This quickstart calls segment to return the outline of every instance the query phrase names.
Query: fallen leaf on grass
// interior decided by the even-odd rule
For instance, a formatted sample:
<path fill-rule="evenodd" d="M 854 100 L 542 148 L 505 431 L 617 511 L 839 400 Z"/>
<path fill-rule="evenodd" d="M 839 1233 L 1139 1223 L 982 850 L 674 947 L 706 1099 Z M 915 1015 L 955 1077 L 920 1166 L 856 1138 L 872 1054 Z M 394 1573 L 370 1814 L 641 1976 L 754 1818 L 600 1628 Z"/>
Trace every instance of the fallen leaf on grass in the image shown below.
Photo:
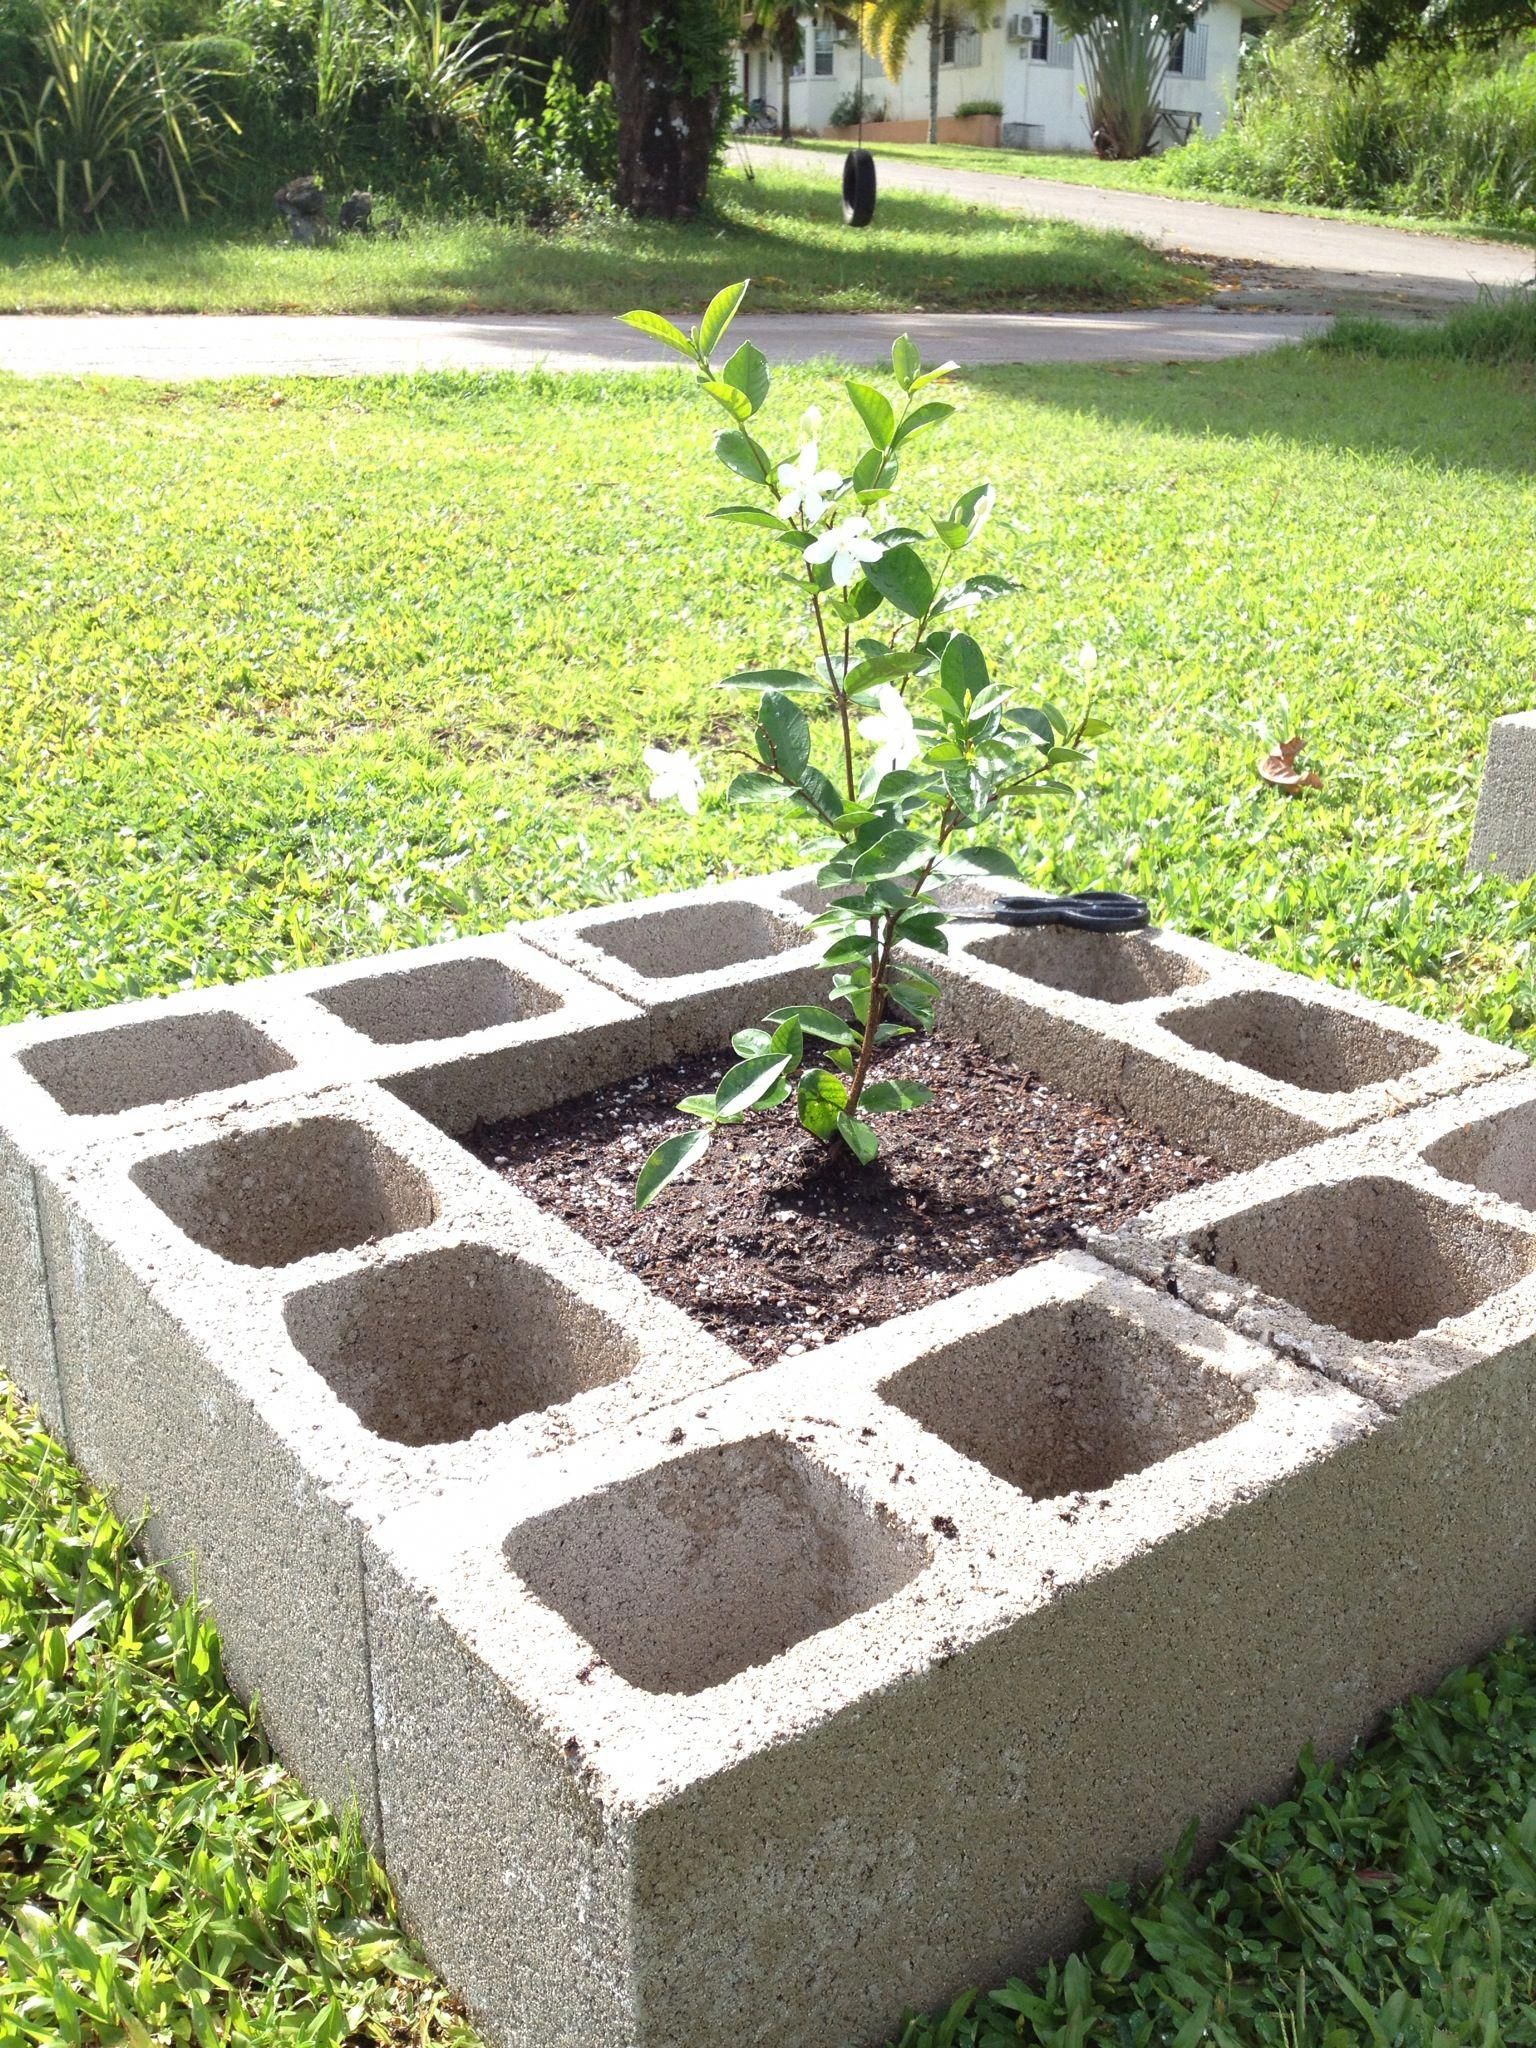
<path fill-rule="evenodd" d="M 1297 764 L 1303 745 L 1301 737 L 1296 735 L 1259 762 L 1258 773 L 1265 782 L 1287 794 L 1294 794 L 1305 788 L 1323 788 L 1322 779 L 1315 770 L 1303 770 Z"/>

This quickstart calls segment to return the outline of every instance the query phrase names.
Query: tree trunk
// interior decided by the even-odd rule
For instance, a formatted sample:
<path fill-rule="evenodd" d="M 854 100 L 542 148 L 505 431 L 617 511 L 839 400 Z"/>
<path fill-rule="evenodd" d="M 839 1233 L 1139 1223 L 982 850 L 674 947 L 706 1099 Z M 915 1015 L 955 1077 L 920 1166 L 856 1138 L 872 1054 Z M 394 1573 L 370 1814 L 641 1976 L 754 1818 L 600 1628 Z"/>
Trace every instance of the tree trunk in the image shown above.
<path fill-rule="evenodd" d="M 703 203 L 712 159 L 724 61 L 723 32 L 720 65 L 711 79 L 707 62 L 684 65 L 670 53 L 668 36 L 683 15 L 703 15 L 702 7 L 679 7 L 676 0 L 613 0 L 610 9 L 610 52 L 618 126 L 617 201 L 637 217 L 685 220 L 695 216 Z"/>
<path fill-rule="evenodd" d="M 938 109 L 943 30 L 943 17 L 942 0 L 934 0 L 929 22 L 929 107 L 927 140 L 930 145 L 938 144 Z"/>
<path fill-rule="evenodd" d="M 793 66 L 793 52 L 784 48 L 781 52 L 781 76 L 780 139 L 784 144 L 792 141 L 792 129 L 790 108 L 791 77 Z"/>

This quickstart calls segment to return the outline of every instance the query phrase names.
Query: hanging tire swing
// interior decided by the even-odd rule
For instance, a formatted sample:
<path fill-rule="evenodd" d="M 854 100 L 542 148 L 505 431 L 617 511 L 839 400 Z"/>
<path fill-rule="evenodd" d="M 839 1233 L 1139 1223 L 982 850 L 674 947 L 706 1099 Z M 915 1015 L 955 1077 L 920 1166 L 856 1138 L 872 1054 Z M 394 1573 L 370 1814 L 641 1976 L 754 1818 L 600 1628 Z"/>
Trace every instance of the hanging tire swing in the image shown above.
<path fill-rule="evenodd" d="M 848 152 L 844 163 L 842 199 L 844 224 L 861 228 L 870 225 L 876 209 L 877 181 L 875 160 L 867 149 L 858 147 Z"/>

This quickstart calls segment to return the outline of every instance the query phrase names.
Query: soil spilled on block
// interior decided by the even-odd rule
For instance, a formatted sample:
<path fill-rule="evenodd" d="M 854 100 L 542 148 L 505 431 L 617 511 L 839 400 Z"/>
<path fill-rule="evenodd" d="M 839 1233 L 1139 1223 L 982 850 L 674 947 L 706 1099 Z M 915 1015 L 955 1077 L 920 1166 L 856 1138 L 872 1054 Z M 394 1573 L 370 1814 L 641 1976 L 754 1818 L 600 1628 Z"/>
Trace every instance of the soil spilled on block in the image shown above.
<path fill-rule="evenodd" d="M 711 1054 L 670 1064 L 534 1115 L 478 1127 L 463 1140 L 478 1157 L 753 1362 L 804 1351 L 1015 1270 L 1078 1243 L 1084 1226 L 1111 1226 L 1172 1195 L 1219 1178 L 1224 1169 L 1109 1110 L 1075 1100 L 973 1043 L 936 1037 L 902 1041 L 881 1059 L 881 1077 L 920 1080 L 935 1092 L 930 1106 L 874 1120 L 883 1148 L 873 1165 L 860 1168 L 841 1144 L 829 1149 L 797 1127 L 792 1104 L 719 1134 L 702 1162 L 637 1215 L 633 1191 L 640 1166 L 659 1141 L 695 1124 L 674 1107 L 687 1094 L 711 1091 L 735 1055 Z"/>

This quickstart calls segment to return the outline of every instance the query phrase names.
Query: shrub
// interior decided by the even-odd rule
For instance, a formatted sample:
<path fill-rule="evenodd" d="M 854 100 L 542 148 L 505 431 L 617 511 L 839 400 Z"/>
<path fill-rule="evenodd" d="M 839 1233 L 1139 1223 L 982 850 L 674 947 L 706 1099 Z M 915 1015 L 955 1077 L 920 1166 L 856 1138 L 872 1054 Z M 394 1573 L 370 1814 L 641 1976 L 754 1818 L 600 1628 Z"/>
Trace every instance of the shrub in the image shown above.
<path fill-rule="evenodd" d="M 956 109 L 956 117 L 960 119 L 985 116 L 1000 117 L 1002 113 L 1002 103 L 997 99 L 975 99 L 962 102 Z"/>
<path fill-rule="evenodd" d="M 19 53 L 17 81 L 0 98 L 0 197 L 13 214 L 33 213 L 60 227 L 97 225 L 109 209 L 155 212 L 170 203 L 187 219 L 200 172 L 214 154 L 221 134 L 234 132 L 236 124 L 218 105 L 215 73 L 196 41 L 155 44 L 130 18 L 92 0 L 58 0 L 40 9 Z"/>
<path fill-rule="evenodd" d="M 782 807 L 823 856 L 816 880 L 828 899 L 813 924 L 830 941 L 822 963 L 833 972 L 827 1004 L 791 1004 L 731 1040 L 738 1058 L 711 1095 L 691 1095 L 678 1105 L 699 1127 L 664 1141 L 643 1165 L 635 1200 L 643 1208 L 707 1149 L 717 1133 L 791 1102 L 799 1124 L 840 1159 L 844 1149 L 866 1167 L 881 1149 L 877 1120 L 929 1102 L 925 1085 L 875 1076 L 881 1048 L 932 1024 L 939 984 L 912 961 L 913 950 L 944 954 L 949 913 L 933 890 L 967 877 L 1018 877 L 1010 855 L 973 837 L 1040 801 L 1069 793 L 1061 775 L 1085 759 L 1080 745 L 1103 728 L 1096 720 L 1018 704 L 967 628 L 983 602 L 1019 587 L 997 574 L 963 575 L 961 559 L 988 524 L 996 493 L 977 483 L 922 528 L 890 522 L 889 501 L 911 441 L 940 427 L 955 409 L 938 395 L 955 364 L 925 371 L 912 340 L 902 335 L 891 348 L 896 397 L 858 378 L 844 386 L 867 445 L 846 475 L 821 463 L 818 415 L 804 421 L 797 456 L 776 461 L 750 431 L 770 395 L 769 365 L 749 341 L 717 369 L 712 359 L 748 289 L 744 282 L 721 291 L 688 336 L 654 312 L 630 312 L 625 320 L 686 357 L 731 424 L 716 437 L 715 454 L 748 497 L 715 512 L 797 566 L 770 572 L 804 592 L 808 649 L 797 666 L 735 673 L 720 686 L 757 696 L 748 771 L 736 775 L 727 794 L 733 805 Z M 691 756 L 650 749 L 651 793 L 697 811 L 702 781 Z M 831 773 L 816 765 L 809 706 L 830 724 Z"/>
<path fill-rule="evenodd" d="M 1536 211 L 1536 57 L 1524 43 L 1490 53 L 1432 57 L 1404 50 L 1366 74 L 1348 74 L 1334 67 L 1322 29 L 1313 28 L 1289 39 L 1265 40 L 1246 69 L 1235 117 L 1217 137 L 1197 137 L 1167 160 L 1167 181 L 1181 189 L 1213 189 L 1297 203 L 1448 217 L 1514 227 L 1529 226 Z"/>
<path fill-rule="evenodd" d="M 884 100 L 875 100 L 861 87 L 843 94 L 834 104 L 829 116 L 829 125 L 836 127 L 857 126 L 860 122 L 873 123 L 885 119 L 886 107 Z"/>

